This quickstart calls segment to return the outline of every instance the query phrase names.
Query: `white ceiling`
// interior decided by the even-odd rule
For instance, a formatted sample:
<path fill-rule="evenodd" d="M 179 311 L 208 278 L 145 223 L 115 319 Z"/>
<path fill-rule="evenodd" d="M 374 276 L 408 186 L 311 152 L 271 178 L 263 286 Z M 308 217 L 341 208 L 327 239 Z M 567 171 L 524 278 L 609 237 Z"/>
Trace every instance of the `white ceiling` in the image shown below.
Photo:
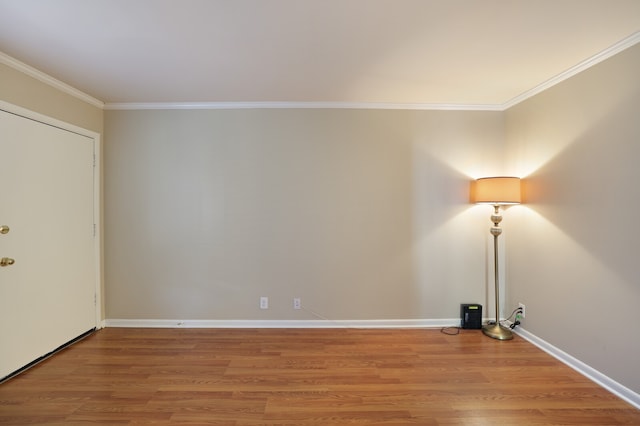
<path fill-rule="evenodd" d="M 199 102 L 260 102 L 434 105 L 503 105 L 624 40 L 637 40 L 640 27 L 640 0 L 0 0 L 0 51 L 106 103 Z"/>

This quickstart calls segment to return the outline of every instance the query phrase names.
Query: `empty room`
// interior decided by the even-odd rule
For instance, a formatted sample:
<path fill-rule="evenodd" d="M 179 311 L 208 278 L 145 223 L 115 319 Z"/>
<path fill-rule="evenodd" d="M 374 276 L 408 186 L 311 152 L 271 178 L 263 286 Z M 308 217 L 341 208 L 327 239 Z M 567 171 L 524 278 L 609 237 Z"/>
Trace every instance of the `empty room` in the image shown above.
<path fill-rule="evenodd" d="M 0 0 L 0 316 L 0 424 L 380 425 L 640 425 L 640 332 L 635 329 L 640 293 L 638 258 L 640 191 L 640 3 L 636 0 L 50 0 Z"/>

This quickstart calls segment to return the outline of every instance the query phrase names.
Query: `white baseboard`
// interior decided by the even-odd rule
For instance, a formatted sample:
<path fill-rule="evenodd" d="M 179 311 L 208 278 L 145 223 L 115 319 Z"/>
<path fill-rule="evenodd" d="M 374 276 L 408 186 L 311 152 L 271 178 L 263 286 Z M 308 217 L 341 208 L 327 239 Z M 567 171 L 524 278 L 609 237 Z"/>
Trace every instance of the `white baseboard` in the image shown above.
<path fill-rule="evenodd" d="M 617 382 L 595 369 L 533 334 L 521 328 L 516 328 L 514 331 L 520 336 L 562 362 L 619 397 L 639 409 L 640 409 L 640 394 L 637 393 Z"/>
<path fill-rule="evenodd" d="M 456 326 L 460 323 L 460 319 L 450 319 L 390 320 L 172 320 L 150 319 L 105 319 L 105 327 L 130 327 L 153 328 L 432 328 Z"/>

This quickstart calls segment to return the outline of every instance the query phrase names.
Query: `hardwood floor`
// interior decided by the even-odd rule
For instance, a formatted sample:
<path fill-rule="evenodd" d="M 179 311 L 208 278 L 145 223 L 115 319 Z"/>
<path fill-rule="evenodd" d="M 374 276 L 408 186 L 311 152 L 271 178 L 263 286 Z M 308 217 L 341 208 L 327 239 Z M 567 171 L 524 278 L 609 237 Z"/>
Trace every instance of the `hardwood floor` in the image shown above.
<path fill-rule="evenodd" d="M 477 330 L 463 330 L 457 335 L 446 335 L 435 329 L 379 330 L 365 329 L 140 329 L 108 328 L 101 330 L 0 386 L 0 424 L 41 424 L 64 425 L 92 424 L 271 425 L 597 425 L 640 425 L 640 411 L 615 396 L 517 336 L 513 341 L 502 342 L 487 338 Z"/>

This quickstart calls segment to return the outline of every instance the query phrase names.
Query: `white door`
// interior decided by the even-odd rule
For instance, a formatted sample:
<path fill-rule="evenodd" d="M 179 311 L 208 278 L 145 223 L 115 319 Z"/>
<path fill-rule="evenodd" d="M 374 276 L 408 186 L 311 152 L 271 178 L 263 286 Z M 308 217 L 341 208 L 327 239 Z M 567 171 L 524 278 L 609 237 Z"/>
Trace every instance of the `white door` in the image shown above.
<path fill-rule="evenodd" d="M 94 139 L 0 110 L 0 226 L 8 226 L 8 233 L 0 233 L 0 258 L 5 258 L 6 266 L 0 267 L 0 378 L 4 377 L 84 333 L 96 327 L 96 263 L 94 243 Z"/>

